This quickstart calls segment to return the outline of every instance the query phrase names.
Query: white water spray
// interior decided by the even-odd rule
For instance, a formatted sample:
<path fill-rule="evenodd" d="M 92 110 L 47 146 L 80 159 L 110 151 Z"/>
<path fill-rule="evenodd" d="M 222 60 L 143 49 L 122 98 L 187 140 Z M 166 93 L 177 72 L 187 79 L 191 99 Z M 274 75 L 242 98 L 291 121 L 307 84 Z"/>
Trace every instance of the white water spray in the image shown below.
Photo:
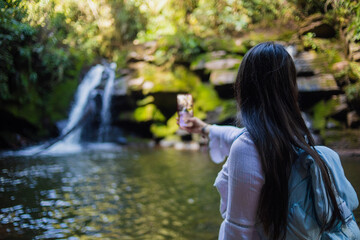
<path fill-rule="evenodd" d="M 105 88 L 102 100 L 101 121 L 99 130 L 99 134 L 98 141 L 102 142 L 107 141 L 107 137 L 109 130 L 109 129 L 111 122 L 111 113 L 110 109 L 111 103 L 111 99 L 113 90 L 115 75 L 116 64 L 112 63 L 109 68 L 107 68 L 109 75 Z"/>

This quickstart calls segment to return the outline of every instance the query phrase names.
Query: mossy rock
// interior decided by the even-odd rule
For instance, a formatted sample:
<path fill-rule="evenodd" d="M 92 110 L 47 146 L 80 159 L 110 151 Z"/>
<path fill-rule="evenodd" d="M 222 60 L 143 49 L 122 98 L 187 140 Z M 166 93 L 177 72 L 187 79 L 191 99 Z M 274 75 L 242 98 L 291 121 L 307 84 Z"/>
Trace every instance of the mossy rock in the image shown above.
<path fill-rule="evenodd" d="M 69 107 L 70 106 L 79 83 L 75 80 L 67 80 L 67 81 L 60 83 L 56 86 L 54 88 L 48 98 L 46 107 L 48 113 L 50 117 L 53 122 L 61 120 L 67 118 Z"/>
<path fill-rule="evenodd" d="M 223 58 L 227 55 L 227 52 L 223 50 L 221 50 L 217 51 L 207 52 L 205 53 L 197 55 L 194 59 L 193 58 L 190 64 L 190 68 L 191 70 L 195 70 L 204 69 L 205 67 L 205 63 L 212 60 L 215 60 Z"/>
<path fill-rule="evenodd" d="M 349 79 L 353 82 L 359 82 L 360 78 L 360 63 L 354 62 L 350 62 L 349 77 Z"/>
<path fill-rule="evenodd" d="M 228 37 L 223 37 L 225 38 L 211 38 L 205 39 L 203 43 L 203 47 L 207 52 L 223 50 L 230 53 L 235 53 L 243 55 L 249 50 L 248 45 L 240 41 L 236 41 L 236 39 Z"/>
<path fill-rule="evenodd" d="M 340 98 L 333 98 L 331 99 L 326 101 L 324 100 L 320 101 L 316 104 L 315 104 L 311 110 L 312 114 L 313 112 L 313 116 L 312 118 L 313 124 L 312 128 L 319 130 L 321 134 L 323 134 L 327 126 L 328 121 L 330 120 L 330 116 L 333 115 L 336 110 L 336 108 L 340 103 Z M 333 119 L 331 121 L 335 122 L 339 122 Z"/>
<path fill-rule="evenodd" d="M 352 107 L 359 115 L 360 113 L 360 82 L 356 82 L 358 83 L 348 85 L 345 89 L 347 100 L 351 108 Z"/>
<path fill-rule="evenodd" d="M 15 116 L 20 118 L 25 119 L 32 124 L 36 126 L 41 127 L 41 119 L 44 108 L 42 105 L 42 101 L 39 95 L 35 89 L 31 88 L 28 92 L 29 97 L 28 98 L 32 100 L 30 101 L 24 102 L 20 104 L 13 103 L 9 103 L 3 104 L 2 108 Z"/>
<path fill-rule="evenodd" d="M 154 92 L 188 92 L 202 82 L 198 79 L 200 78 L 186 68 L 182 66 L 176 66 L 171 69 L 167 69 L 150 64 L 145 64 L 143 68 L 139 69 L 138 76 L 143 79 L 143 82 L 138 86 L 142 88 L 144 95 L 150 94 Z"/>

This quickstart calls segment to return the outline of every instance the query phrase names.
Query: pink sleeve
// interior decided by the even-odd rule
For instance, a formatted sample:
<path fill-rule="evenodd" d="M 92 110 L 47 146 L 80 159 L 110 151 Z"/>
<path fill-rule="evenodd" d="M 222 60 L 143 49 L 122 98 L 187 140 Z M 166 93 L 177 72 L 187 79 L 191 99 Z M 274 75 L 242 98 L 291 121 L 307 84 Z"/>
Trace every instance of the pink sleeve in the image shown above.
<path fill-rule="evenodd" d="M 210 141 L 209 142 L 210 154 L 212 161 L 216 163 L 220 163 L 224 161 L 225 159 L 229 154 L 231 146 L 236 138 L 239 136 L 244 129 L 231 126 L 225 126 L 211 125 L 209 131 L 210 129 L 209 137 Z"/>
<path fill-rule="evenodd" d="M 218 238 L 227 240 L 238 239 L 258 239 L 259 237 L 255 227 L 257 219 L 256 214 L 257 216 L 258 203 L 264 180 L 260 159 L 254 143 L 250 139 L 248 133 L 245 133 L 235 141 L 231 148 L 228 160 L 228 190 L 226 214 L 222 229 L 223 238 Z"/>

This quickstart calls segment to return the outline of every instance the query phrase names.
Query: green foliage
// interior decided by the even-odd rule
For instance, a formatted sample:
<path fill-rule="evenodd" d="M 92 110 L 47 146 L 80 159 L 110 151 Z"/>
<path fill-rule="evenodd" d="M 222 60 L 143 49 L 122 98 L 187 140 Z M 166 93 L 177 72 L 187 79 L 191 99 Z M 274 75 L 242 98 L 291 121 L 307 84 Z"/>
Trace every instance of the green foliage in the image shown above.
<path fill-rule="evenodd" d="M 0 22 L 0 100 L 13 100 L 14 98 L 13 94 L 16 92 L 21 92 L 29 86 L 29 81 L 36 81 L 37 77 L 32 71 L 32 51 L 30 41 L 31 43 L 36 32 L 30 25 L 22 22 L 23 18 L 27 15 L 24 7 L 21 3 L 21 1 L 7 1 L 1 0 L 0 3 L 1 7 Z M 22 95 L 21 100 L 27 97 L 23 96 Z M 20 70 L 18 66 L 23 66 Z M 26 76 L 29 76 L 29 80 Z"/>
<path fill-rule="evenodd" d="M 345 88 L 345 92 L 347 97 L 347 99 L 351 107 L 357 111 L 359 114 L 360 112 L 360 82 L 357 82 L 357 83 L 349 85 Z"/>
<path fill-rule="evenodd" d="M 347 0 L 329 0 L 328 2 L 327 0 L 328 6 L 331 6 L 333 13 L 334 11 L 335 17 L 340 26 L 340 28 L 345 27 L 347 27 L 347 31 L 352 33 L 352 40 L 356 41 L 360 41 L 360 3 L 359 1 Z"/>
<path fill-rule="evenodd" d="M 137 106 L 144 106 L 150 103 L 153 103 L 155 99 L 154 98 L 153 96 L 148 96 L 143 99 L 137 101 Z"/>
<path fill-rule="evenodd" d="M 236 102 L 235 100 L 224 100 L 226 101 L 222 101 L 221 105 L 222 109 L 221 113 L 219 117 L 218 121 L 221 121 L 220 122 L 230 118 L 234 118 L 235 117 L 237 113 L 237 109 Z"/>
<path fill-rule="evenodd" d="M 13 114 L 14 116 L 19 117 L 25 119 L 40 129 L 42 129 L 42 118 L 44 110 L 43 108 L 41 99 L 39 95 L 36 90 L 37 89 L 32 88 L 27 92 L 28 97 L 32 99 L 32 104 L 25 104 L 19 105 L 15 103 L 9 103 L 6 105 L 1 107 Z"/>
<path fill-rule="evenodd" d="M 92 64 L 96 58 L 106 57 L 117 62 L 118 66 L 124 66 L 126 53 L 122 47 L 134 40 L 139 30 L 143 29 L 145 25 L 145 20 L 140 13 L 137 7 L 133 1 L 118 1 L 110 0 L 98 1 L 76 0 L 32 0 L 28 1 L 12 0 L 0 0 L 0 98 L 1 108 L 11 112 L 16 116 L 23 117 L 27 119 L 36 126 L 42 126 L 44 120 L 56 121 L 65 118 L 79 79 L 80 73 L 84 66 Z"/>
<path fill-rule="evenodd" d="M 317 51 L 318 47 L 314 40 L 315 34 L 315 33 L 310 32 L 306 34 L 303 38 L 303 44 L 305 48 L 310 48 Z"/>
<path fill-rule="evenodd" d="M 177 115 L 175 114 L 165 123 L 167 124 L 159 123 L 153 123 L 150 128 L 151 132 L 153 133 L 155 137 L 159 138 L 163 138 L 170 135 L 174 134 L 178 129 L 177 121 L 176 119 Z"/>
<path fill-rule="evenodd" d="M 217 107 L 221 104 L 221 101 L 213 87 L 214 86 L 202 84 L 197 87 L 191 92 L 193 94 L 194 100 L 194 112 L 196 116 L 202 119 L 206 118 L 206 112 L 214 110 Z"/>
<path fill-rule="evenodd" d="M 75 93 L 78 83 L 78 81 L 69 79 L 56 85 L 53 89 L 51 94 L 48 97 L 46 102 L 47 102 L 46 106 L 48 114 L 48 115 L 53 122 L 58 121 L 64 119 L 67 115 L 69 107 Z"/>
<path fill-rule="evenodd" d="M 151 64 L 147 64 L 139 70 L 139 76 L 143 78 L 145 83 L 147 82 L 152 83 L 150 88 L 143 88 L 144 95 L 153 92 L 165 91 L 178 92 L 182 91 L 184 92 L 188 92 L 195 87 L 200 83 L 200 79 L 194 74 L 184 67 L 182 66 L 176 66 L 172 71 Z"/>
<path fill-rule="evenodd" d="M 185 67 L 190 61 L 192 69 L 203 61 L 214 60 L 213 56 L 207 52 L 221 50 L 225 51 L 227 56 L 237 57 L 244 54 L 257 43 L 269 40 L 289 40 L 294 32 L 285 32 L 281 35 L 264 32 L 251 31 L 256 26 L 276 26 L 280 23 L 296 22 L 298 19 L 314 13 L 321 13 L 326 19 L 337 22 L 336 27 L 344 28 L 351 33 L 352 41 L 360 41 L 360 2 L 351 0 L 253 0 L 247 1 L 225 0 L 90 0 L 31 0 L 27 1 L 13 0 L 0 0 L 0 102 L 2 107 L 19 116 L 24 116 L 37 125 L 46 117 L 54 121 L 64 118 L 83 67 L 90 65 L 103 57 L 116 62 L 119 68 L 125 68 L 127 64 L 126 59 L 128 46 L 137 42 L 141 43 L 150 40 L 157 40 L 157 47 L 153 62 L 140 69 L 139 73 L 147 87 L 142 89 L 145 95 L 160 91 L 189 92 L 193 94 L 195 101 L 195 114 L 201 118 L 205 118 L 207 112 L 222 106 L 223 114 L 219 117 L 224 120 L 237 111 L 234 101 L 221 101 L 212 86 L 201 83 L 200 79 Z M 303 39 L 305 47 L 315 50 L 321 57 L 325 56 L 330 65 L 343 59 L 334 43 L 329 40 L 319 39 L 309 32 Z M 139 121 L 149 121 L 164 122 L 165 118 L 155 106 L 150 96 L 137 103 L 139 107 L 131 117 Z M 157 137 L 174 131 L 173 121 L 165 123 L 153 123 L 152 130 Z M 348 86 L 346 92 L 350 102 L 356 103 L 358 98 L 358 84 Z M 349 75 L 350 79 L 358 79 L 358 66 L 350 63 Z"/>
<path fill-rule="evenodd" d="M 349 65 L 349 78 L 355 81 L 355 82 L 359 82 L 360 80 L 360 63 L 354 62 L 350 62 Z"/>
<path fill-rule="evenodd" d="M 289 2 L 293 3 L 297 7 L 298 11 L 301 11 L 301 14 L 309 15 L 320 12 L 324 12 L 325 10 L 326 3 L 330 1 L 324 0 L 290 0 Z M 337 0 L 333 0 L 335 1 Z"/>
<path fill-rule="evenodd" d="M 325 130 L 327 121 L 328 121 L 328 118 L 333 112 L 335 108 L 339 103 L 339 99 L 331 99 L 327 101 L 323 100 L 319 102 L 312 108 L 313 116 L 313 128 L 321 131 L 322 132 Z"/>
<path fill-rule="evenodd" d="M 156 121 L 165 121 L 165 118 L 163 114 L 157 109 L 156 105 L 152 104 L 150 104 L 140 107 L 137 108 L 134 113 L 134 119 L 139 122 Z"/>
<path fill-rule="evenodd" d="M 201 46 L 202 40 L 194 35 L 184 32 L 179 32 L 174 35 L 169 35 L 161 36 L 157 41 L 159 46 L 155 53 L 155 63 L 158 65 L 166 64 L 171 66 L 174 62 L 185 62 L 203 51 Z"/>

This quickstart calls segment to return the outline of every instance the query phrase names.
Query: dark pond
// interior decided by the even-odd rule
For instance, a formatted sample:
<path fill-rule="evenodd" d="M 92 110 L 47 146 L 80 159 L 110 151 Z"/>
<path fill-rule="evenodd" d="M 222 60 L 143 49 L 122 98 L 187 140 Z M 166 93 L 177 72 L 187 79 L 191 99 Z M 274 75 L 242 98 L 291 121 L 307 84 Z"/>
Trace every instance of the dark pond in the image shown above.
<path fill-rule="evenodd" d="M 0 159 L 0 239 L 7 239 L 137 239 L 153 240 L 170 239 L 208 240 L 216 239 L 221 219 L 218 209 L 219 205 L 219 197 L 216 189 L 212 186 L 217 173 L 221 167 L 212 163 L 209 159 L 207 152 L 181 151 L 169 149 L 136 149 L 123 149 L 116 151 L 97 151 L 63 156 L 31 157 L 9 157 Z M 356 158 L 344 158 L 343 163 L 346 174 L 355 187 L 358 193 L 360 192 L 360 157 Z M 360 219 L 360 211 L 356 210 L 357 220 Z"/>

